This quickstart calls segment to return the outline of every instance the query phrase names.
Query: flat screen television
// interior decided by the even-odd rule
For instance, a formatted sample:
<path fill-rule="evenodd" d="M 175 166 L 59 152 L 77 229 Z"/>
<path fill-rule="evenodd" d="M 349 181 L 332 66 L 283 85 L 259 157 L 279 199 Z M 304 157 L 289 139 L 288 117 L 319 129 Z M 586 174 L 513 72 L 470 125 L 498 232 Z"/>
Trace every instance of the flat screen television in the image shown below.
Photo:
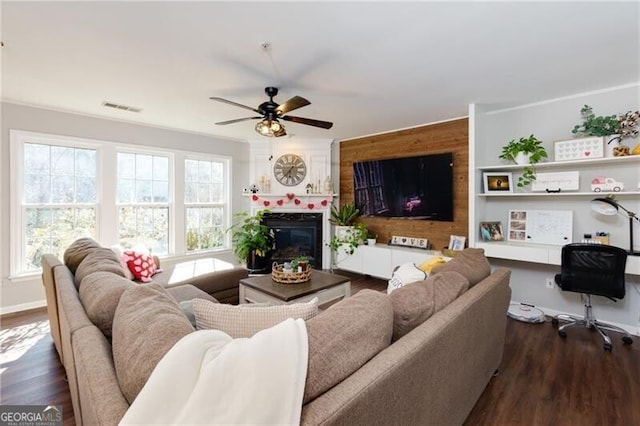
<path fill-rule="evenodd" d="M 453 221 L 453 153 L 444 153 L 412 157 L 354 162 L 353 168 L 355 203 L 363 216 L 371 216 L 442 221 Z"/>

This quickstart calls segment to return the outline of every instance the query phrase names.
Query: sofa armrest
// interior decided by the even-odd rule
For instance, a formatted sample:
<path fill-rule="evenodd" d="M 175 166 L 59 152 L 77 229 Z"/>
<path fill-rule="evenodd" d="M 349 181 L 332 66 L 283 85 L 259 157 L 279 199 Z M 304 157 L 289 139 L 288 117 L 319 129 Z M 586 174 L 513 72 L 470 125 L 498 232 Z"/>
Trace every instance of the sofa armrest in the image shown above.
<path fill-rule="evenodd" d="M 119 386 L 112 357 L 111 346 L 96 326 L 82 328 L 74 333 L 73 348 L 78 385 L 81 415 L 81 420 L 76 418 L 77 424 L 98 425 L 117 425 L 126 412 L 129 406 Z"/>

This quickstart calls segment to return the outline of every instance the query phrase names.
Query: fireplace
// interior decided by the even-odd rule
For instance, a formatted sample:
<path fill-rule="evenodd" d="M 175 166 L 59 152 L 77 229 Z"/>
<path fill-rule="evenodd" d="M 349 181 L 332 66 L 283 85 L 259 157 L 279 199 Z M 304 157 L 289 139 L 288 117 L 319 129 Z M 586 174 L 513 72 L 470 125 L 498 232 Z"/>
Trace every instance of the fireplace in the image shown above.
<path fill-rule="evenodd" d="M 309 258 L 312 266 L 317 269 L 322 269 L 323 265 L 323 213 L 300 213 L 284 212 L 280 213 L 276 212 L 263 216 L 263 223 L 273 230 L 275 238 L 274 249 L 272 256 L 272 261 L 279 264 L 290 261 L 299 256 L 305 256 Z"/>

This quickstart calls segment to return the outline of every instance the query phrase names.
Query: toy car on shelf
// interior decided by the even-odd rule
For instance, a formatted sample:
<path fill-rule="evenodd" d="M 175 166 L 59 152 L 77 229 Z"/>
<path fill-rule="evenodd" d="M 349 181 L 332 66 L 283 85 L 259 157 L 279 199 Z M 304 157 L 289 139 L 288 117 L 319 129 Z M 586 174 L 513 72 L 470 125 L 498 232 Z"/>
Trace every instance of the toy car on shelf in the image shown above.
<path fill-rule="evenodd" d="M 619 192 L 624 189 L 624 184 L 615 180 L 616 179 L 600 176 L 594 178 L 591 182 L 591 190 L 594 192 L 608 191 Z"/>

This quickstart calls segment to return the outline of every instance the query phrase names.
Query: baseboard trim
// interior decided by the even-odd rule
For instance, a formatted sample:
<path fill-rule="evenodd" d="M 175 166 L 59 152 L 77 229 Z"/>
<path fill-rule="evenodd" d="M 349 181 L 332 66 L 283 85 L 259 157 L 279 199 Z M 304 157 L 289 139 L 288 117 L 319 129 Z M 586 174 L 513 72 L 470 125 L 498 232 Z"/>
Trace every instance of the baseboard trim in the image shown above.
<path fill-rule="evenodd" d="M 8 314 L 20 312 L 37 309 L 48 306 L 45 299 L 40 301 L 32 302 L 21 304 L 8 306 L 0 308 L 0 316 Z"/>
<path fill-rule="evenodd" d="M 616 326 L 622 328 L 631 334 L 635 336 L 640 337 L 640 328 L 627 324 L 623 324 L 606 320 L 602 320 Z M 570 314 L 566 312 L 559 311 L 541 306 L 535 305 L 535 307 L 543 311 L 546 316 L 551 317 L 562 314 L 576 316 L 582 319 L 583 315 Z M 528 302 L 523 302 L 511 300 L 512 303 L 526 303 Z"/>

